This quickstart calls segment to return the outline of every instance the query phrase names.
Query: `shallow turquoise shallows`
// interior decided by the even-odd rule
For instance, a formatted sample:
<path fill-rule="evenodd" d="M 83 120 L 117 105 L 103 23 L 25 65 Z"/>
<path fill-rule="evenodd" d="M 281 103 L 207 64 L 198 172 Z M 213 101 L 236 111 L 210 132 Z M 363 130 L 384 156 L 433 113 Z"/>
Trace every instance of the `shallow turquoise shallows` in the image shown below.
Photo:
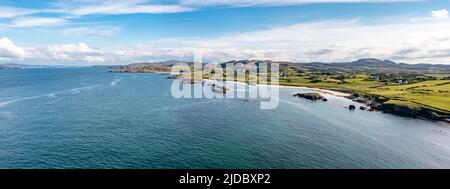
<path fill-rule="evenodd" d="M 344 107 L 352 103 L 346 99 L 328 96 L 329 102 L 315 102 L 292 97 L 293 93 L 306 90 L 282 88 L 279 107 L 272 110 L 261 110 L 257 102 L 238 99 L 173 99 L 170 88 L 173 81 L 160 74 L 115 74 L 103 69 L 48 69 L 4 70 L 0 72 L 0 168 L 450 168 L 450 128 L 433 122 L 416 119 L 404 118 L 378 112 L 350 111 Z"/>

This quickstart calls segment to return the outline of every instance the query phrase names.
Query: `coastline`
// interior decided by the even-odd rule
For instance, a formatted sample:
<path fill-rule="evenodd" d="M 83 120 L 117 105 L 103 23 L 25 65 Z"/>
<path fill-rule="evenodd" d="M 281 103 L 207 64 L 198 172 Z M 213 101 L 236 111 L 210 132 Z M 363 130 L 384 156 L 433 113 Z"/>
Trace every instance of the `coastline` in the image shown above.
<path fill-rule="evenodd" d="M 438 118 L 427 115 L 430 113 L 411 113 L 408 111 L 413 111 L 409 107 L 403 106 L 399 108 L 395 107 L 386 108 L 383 103 L 378 105 L 374 105 L 371 103 L 364 103 L 356 101 L 350 98 L 354 94 L 337 91 L 326 89 L 317 88 L 313 88 L 302 86 L 296 86 L 276 85 L 272 85 L 254 84 L 257 86 L 263 86 L 283 88 L 296 89 L 311 90 L 323 95 L 323 94 L 330 95 L 337 97 L 349 99 L 358 104 L 362 106 L 368 107 L 368 110 L 371 111 L 375 110 L 377 111 L 403 117 L 408 117 L 418 119 L 424 119 L 438 123 L 444 126 L 450 126 L 450 121 L 447 119 Z M 247 85 L 250 85 L 246 83 L 239 81 L 225 81 L 228 82 L 232 82 Z M 206 79 L 202 79 L 206 81 L 213 82 L 217 81 L 219 80 Z"/>
<path fill-rule="evenodd" d="M 403 117 L 407 117 L 419 119 L 424 119 L 436 122 L 443 123 L 450 124 L 450 118 L 445 114 L 439 115 L 439 113 L 429 108 L 424 107 L 418 108 L 402 105 L 385 103 L 384 101 L 380 101 L 376 99 L 372 99 L 368 97 L 363 97 L 353 93 L 339 91 L 328 89 L 317 88 L 313 87 L 283 85 L 279 83 L 277 85 L 261 84 L 253 84 L 256 86 L 262 86 L 283 88 L 296 89 L 309 90 L 313 91 L 322 95 L 330 95 L 335 97 L 339 97 L 349 99 L 356 103 L 362 107 L 366 107 L 362 110 L 377 111 Z M 144 73 L 157 73 L 164 74 L 162 70 L 153 70 Z M 201 80 L 205 81 L 214 82 L 221 82 L 220 80 L 208 79 L 202 78 Z M 245 85 L 250 85 L 246 83 L 241 81 L 224 81 L 227 82 L 232 82 Z M 128 71 L 123 72 L 114 72 L 117 73 L 132 73 Z M 169 77 L 168 79 L 177 79 L 176 77 L 172 78 Z M 350 103 L 349 107 L 352 105 Z"/>
<path fill-rule="evenodd" d="M 326 94 L 338 97 L 343 97 L 345 98 L 351 96 L 352 94 L 343 92 L 325 89 L 318 88 L 314 88 L 302 86 L 296 86 L 278 85 L 259 84 L 254 84 L 257 86 L 277 87 L 280 88 L 297 89 L 310 90 L 315 91 L 319 93 Z M 239 81 L 225 81 L 227 82 L 231 82 L 248 85 L 247 83 Z M 205 79 L 204 80 L 206 81 L 210 81 L 214 82 L 219 80 Z"/>

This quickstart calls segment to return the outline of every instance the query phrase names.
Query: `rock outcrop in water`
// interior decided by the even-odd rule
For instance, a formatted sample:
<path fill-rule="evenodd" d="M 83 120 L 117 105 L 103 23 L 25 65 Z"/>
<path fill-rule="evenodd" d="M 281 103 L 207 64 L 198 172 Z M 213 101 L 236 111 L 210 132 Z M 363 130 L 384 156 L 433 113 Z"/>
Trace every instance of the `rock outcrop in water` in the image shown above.
<path fill-rule="evenodd" d="M 354 105 L 349 105 L 348 109 L 349 107 L 349 110 L 355 110 L 356 108 L 356 106 Z"/>
<path fill-rule="evenodd" d="M 168 79 L 177 79 L 179 77 L 176 75 L 171 75 L 166 78 Z"/>
<path fill-rule="evenodd" d="M 328 100 L 321 95 L 317 93 L 298 93 L 293 95 L 295 97 L 299 97 L 311 100 L 316 100 L 314 101 L 319 100 L 326 101 Z"/>

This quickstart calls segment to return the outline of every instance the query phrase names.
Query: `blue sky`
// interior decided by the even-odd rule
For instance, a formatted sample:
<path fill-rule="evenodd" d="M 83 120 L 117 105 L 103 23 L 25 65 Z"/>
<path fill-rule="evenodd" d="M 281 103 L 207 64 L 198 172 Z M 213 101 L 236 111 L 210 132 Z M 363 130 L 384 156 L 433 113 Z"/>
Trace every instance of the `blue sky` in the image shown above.
<path fill-rule="evenodd" d="M 206 61 L 224 61 L 232 59 L 268 59 L 299 62 L 318 61 L 332 62 L 337 61 L 349 61 L 354 59 L 371 57 L 411 63 L 435 63 L 450 64 L 450 20 L 448 14 L 450 2 L 446 0 L 418 0 L 414 1 L 400 0 L 267 0 L 172 0 L 168 1 L 158 0 L 105 0 L 101 1 L 75 0 L 70 1 L 60 0 L 41 1 L 23 0 L 0 0 L 0 63 L 57 64 L 71 65 L 114 64 L 148 61 L 160 61 L 174 59 L 192 61 L 193 55 L 198 54 L 204 55 Z"/>

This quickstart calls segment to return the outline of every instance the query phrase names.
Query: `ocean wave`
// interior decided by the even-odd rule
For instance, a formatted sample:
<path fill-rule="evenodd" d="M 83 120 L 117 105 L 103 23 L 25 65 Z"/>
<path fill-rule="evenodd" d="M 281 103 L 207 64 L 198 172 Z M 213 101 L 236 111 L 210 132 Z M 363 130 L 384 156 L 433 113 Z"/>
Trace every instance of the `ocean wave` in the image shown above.
<path fill-rule="evenodd" d="M 114 80 L 109 84 L 112 86 L 116 86 L 118 83 L 119 82 L 123 79 L 116 79 Z"/>
<path fill-rule="evenodd" d="M 70 89 L 65 91 L 61 91 L 61 93 L 65 93 L 65 92 L 69 91 L 73 93 L 80 93 L 82 91 L 87 90 L 91 90 L 100 85 L 92 85 L 90 86 L 82 87 Z"/>
<path fill-rule="evenodd" d="M 100 85 L 90 85 L 92 86 L 81 87 L 69 89 L 67 90 L 50 93 L 45 94 L 41 95 L 32 96 L 28 97 L 18 98 L 1 102 L 0 103 L 0 108 L 10 104 L 13 103 L 29 100 L 32 100 L 45 97 L 49 98 L 55 98 L 57 94 L 58 95 L 70 92 L 71 93 L 80 93 L 81 91 L 90 90 L 91 90 L 99 86 Z"/>
<path fill-rule="evenodd" d="M 11 118 L 13 117 L 13 113 L 12 112 L 4 111 L 0 111 L 0 117 Z"/>
<path fill-rule="evenodd" d="M 39 98 L 46 96 L 47 95 L 40 95 L 36 96 L 33 96 L 29 97 L 19 98 L 7 101 L 1 102 L 0 103 L 0 107 L 2 107 L 12 103 L 23 101 L 27 100 L 31 100 Z"/>
<path fill-rule="evenodd" d="M 51 93 L 47 94 L 48 97 L 55 98 L 56 97 L 56 93 Z"/>
<path fill-rule="evenodd" d="M 58 99 L 42 104 L 43 105 L 50 105 L 61 101 L 65 99 L 66 98 L 56 98 Z"/>

